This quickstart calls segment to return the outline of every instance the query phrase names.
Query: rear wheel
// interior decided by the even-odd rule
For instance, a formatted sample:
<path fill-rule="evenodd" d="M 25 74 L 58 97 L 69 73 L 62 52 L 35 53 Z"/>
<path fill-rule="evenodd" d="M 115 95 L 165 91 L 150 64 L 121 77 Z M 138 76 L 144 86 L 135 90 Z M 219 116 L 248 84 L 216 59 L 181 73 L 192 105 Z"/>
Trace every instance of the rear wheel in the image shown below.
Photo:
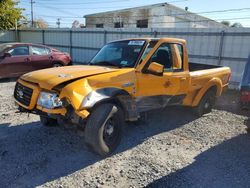
<path fill-rule="evenodd" d="M 207 92 L 202 98 L 199 103 L 197 107 L 194 108 L 196 109 L 194 109 L 197 116 L 201 117 L 203 115 L 211 112 L 213 107 L 214 107 L 216 96 L 215 97 L 215 92 L 212 90 L 211 90 Z"/>
<path fill-rule="evenodd" d="M 64 66 L 60 63 L 55 63 L 54 62 L 53 67 L 61 67 Z"/>
<path fill-rule="evenodd" d="M 88 119 L 85 129 L 85 139 L 86 143 L 90 148 L 91 149 L 98 154 L 104 156 L 111 154 L 116 148 L 119 144 L 121 140 L 122 135 L 122 131 L 124 123 L 124 117 L 121 109 L 119 106 L 109 103 L 105 103 L 97 106 L 92 112 L 89 118 Z"/>
<path fill-rule="evenodd" d="M 57 120 L 44 116 L 40 116 L 40 121 L 42 125 L 48 127 L 55 126 L 59 125 L 57 123 Z"/>

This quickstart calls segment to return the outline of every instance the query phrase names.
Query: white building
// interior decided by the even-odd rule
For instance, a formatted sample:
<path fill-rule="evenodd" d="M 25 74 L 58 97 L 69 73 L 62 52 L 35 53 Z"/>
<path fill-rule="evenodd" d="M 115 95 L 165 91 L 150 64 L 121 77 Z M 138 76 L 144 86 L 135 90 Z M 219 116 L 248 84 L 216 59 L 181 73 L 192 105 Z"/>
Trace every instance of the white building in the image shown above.
<path fill-rule="evenodd" d="M 83 16 L 86 18 L 86 27 L 89 28 L 174 28 L 172 27 L 179 28 L 221 28 L 226 26 L 222 24 L 207 18 L 185 10 L 167 3 L 156 4 L 152 5 L 139 7 L 120 10 L 106 12 L 87 15 Z"/>

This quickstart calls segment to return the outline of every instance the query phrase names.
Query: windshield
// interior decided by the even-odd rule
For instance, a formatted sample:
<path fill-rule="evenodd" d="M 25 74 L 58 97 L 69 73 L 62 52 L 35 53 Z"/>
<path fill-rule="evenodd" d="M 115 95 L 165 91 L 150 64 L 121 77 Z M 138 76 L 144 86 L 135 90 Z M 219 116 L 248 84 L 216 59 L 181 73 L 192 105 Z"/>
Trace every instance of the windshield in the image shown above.
<path fill-rule="evenodd" d="M 143 40 L 126 40 L 124 41 L 113 42 L 104 46 L 90 62 L 91 65 L 104 65 L 120 67 L 134 67 L 134 66 L 137 61 L 145 43 L 147 43 Z"/>
<path fill-rule="evenodd" d="M 0 53 L 4 51 L 7 47 L 11 47 L 13 45 L 11 45 L 7 43 L 8 44 L 4 43 L 6 44 L 0 44 Z"/>

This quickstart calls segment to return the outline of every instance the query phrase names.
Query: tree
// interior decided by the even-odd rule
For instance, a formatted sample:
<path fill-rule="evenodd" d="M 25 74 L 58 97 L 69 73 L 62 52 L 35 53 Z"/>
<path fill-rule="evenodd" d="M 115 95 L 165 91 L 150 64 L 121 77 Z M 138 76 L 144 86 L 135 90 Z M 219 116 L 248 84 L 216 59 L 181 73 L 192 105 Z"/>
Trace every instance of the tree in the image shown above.
<path fill-rule="evenodd" d="M 228 21 L 221 21 L 221 23 L 229 27 L 237 27 L 238 28 L 243 27 L 241 23 L 237 22 L 236 22 L 232 24 Z"/>
<path fill-rule="evenodd" d="M 241 23 L 237 22 L 236 22 L 230 26 L 233 27 L 239 28 L 243 27 Z"/>
<path fill-rule="evenodd" d="M 223 24 L 227 26 L 230 26 L 230 22 L 228 21 L 221 21 L 221 24 Z"/>
<path fill-rule="evenodd" d="M 18 1 L 10 0 L 0 0 L 0 30 L 3 30 L 15 28 L 16 23 L 21 19 L 25 17 L 22 16 L 22 11 L 25 9 L 17 8 L 16 6 L 18 3 Z"/>
<path fill-rule="evenodd" d="M 44 20 L 40 18 L 40 19 L 35 20 L 34 23 L 35 28 L 42 28 L 40 29 L 48 28 L 48 23 Z"/>

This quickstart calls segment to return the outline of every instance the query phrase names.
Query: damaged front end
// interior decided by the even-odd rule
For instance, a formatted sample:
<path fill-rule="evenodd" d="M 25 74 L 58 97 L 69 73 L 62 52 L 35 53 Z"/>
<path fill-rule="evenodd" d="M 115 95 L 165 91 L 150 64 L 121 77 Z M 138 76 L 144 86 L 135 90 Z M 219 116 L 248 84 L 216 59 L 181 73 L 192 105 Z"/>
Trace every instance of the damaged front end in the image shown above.
<path fill-rule="evenodd" d="M 19 79 L 16 84 L 14 94 L 15 102 L 17 103 L 19 112 L 36 114 L 44 117 L 48 117 L 54 119 L 59 119 L 72 124 L 81 125 L 89 115 L 88 111 L 84 109 L 75 109 L 71 102 L 76 102 L 76 99 L 72 100 L 73 99 L 68 97 L 61 95 L 64 94 L 63 89 L 60 91 L 57 89 L 49 91 L 45 89 L 40 88 L 38 84 L 28 82 L 21 79 Z M 77 94 L 77 95 L 79 99 L 79 94 Z M 76 103 L 72 103 L 76 106 Z"/>

